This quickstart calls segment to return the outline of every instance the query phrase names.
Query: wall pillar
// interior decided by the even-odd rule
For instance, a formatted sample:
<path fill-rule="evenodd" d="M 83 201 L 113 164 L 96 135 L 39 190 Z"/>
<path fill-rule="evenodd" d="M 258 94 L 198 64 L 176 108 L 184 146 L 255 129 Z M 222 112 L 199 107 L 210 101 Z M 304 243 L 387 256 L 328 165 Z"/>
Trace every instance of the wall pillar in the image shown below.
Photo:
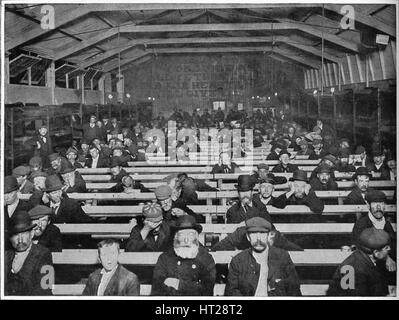
<path fill-rule="evenodd" d="M 46 71 L 46 86 L 50 88 L 51 103 L 54 104 L 56 104 L 55 93 L 55 65 L 54 61 L 51 61 L 49 68 Z"/>

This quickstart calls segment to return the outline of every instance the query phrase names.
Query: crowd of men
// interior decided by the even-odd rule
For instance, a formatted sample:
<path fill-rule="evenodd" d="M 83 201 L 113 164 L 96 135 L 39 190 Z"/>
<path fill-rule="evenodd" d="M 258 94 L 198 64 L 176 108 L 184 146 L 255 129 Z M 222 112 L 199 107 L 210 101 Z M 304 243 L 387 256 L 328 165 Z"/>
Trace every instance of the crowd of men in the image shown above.
<path fill-rule="evenodd" d="M 176 121 L 178 129 L 188 128 L 215 127 L 219 129 L 254 128 L 254 147 L 261 147 L 266 135 L 273 145 L 266 159 L 280 161 L 271 170 L 266 163 L 259 163 L 252 173 L 243 173 L 229 152 L 220 152 L 218 163 L 213 166 L 211 173 L 240 173 L 236 186 L 239 197 L 231 201 L 223 222 L 238 225 L 237 230 L 206 248 L 199 240 L 205 218 L 188 207 L 200 203 L 197 191 L 219 191 L 202 180 L 193 178 L 184 172 L 170 175 L 155 190 L 155 199 L 145 204 L 134 198 L 135 192 L 152 192 L 145 185 L 125 171 L 131 161 L 146 161 L 146 150 L 156 140 L 144 138 L 146 131 L 155 128 L 166 130 L 167 120 L 161 115 L 146 125 L 138 123 L 131 127 L 123 127 L 113 118 L 90 116 L 89 122 L 83 125 L 82 141 L 73 144 L 64 152 L 54 152 L 46 126 L 39 127 L 38 135 L 30 141 L 35 150 L 29 162 L 14 168 L 12 174 L 4 178 L 5 264 L 5 295 L 52 295 L 51 286 L 43 286 L 43 267 L 53 267 L 51 253 L 66 249 L 97 248 L 101 267 L 89 275 L 82 295 L 140 295 L 140 278 L 118 262 L 121 247 L 127 252 L 161 252 L 152 274 L 152 295 L 212 295 L 218 271 L 210 251 L 242 250 L 229 264 L 226 280 L 225 296 L 301 296 L 300 282 L 294 265 L 287 251 L 302 251 L 303 247 L 277 230 L 267 208 L 283 209 L 288 205 L 306 205 L 314 214 L 301 217 L 298 222 L 324 222 L 323 210 L 326 204 L 337 204 L 336 200 L 317 197 L 317 191 L 338 191 L 337 176 L 341 173 L 352 173 L 348 179 L 354 182 L 353 188 L 344 200 L 344 204 L 367 205 L 369 212 L 342 217 L 341 221 L 354 223 L 351 247 L 353 252 L 337 269 L 332 278 L 327 294 L 335 296 L 386 296 L 390 294 L 389 286 L 396 277 L 396 233 L 385 211 L 386 203 L 396 203 L 396 190 L 393 199 L 388 199 L 384 192 L 368 187 L 372 180 L 396 180 L 396 162 L 392 151 L 385 149 L 376 141 L 370 154 L 363 146 L 352 146 L 347 138 L 338 139 L 331 127 L 319 120 L 312 131 L 306 131 L 297 124 L 286 120 L 284 114 L 255 113 L 252 117 L 234 107 L 226 116 L 220 109 L 211 114 L 207 110 L 200 116 L 196 110 L 192 115 L 176 109 L 168 120 Z M 80 168 L 110 168 L 112 186 L 107 192 L 132 194 L 132 200 L 111 203 L 118 205 L 142 206 L 142 216 L 127 221 L 92 217 L 83 210 L 82 201 L 71 198 L 67 194 L 89 192 L 85 181 L 79 172 Z M 56 224 L 111 222 L 122 221 L 130 223 L 131 231 L 129 238 L 121 243 L 113 239 L 107 239 L 97 243 L 88 235 L 62 235 Z M 291 162 L 297 154 L 320 162 L 310 175 Z M 342 287 L 343 270 L 349 266 L 354 273 L 354 285 Z M 280 196 L 274 193 L 276 185 L 283 185 L 287 188 Z M 278 173 L 293 173 L 288 180 Z"/>

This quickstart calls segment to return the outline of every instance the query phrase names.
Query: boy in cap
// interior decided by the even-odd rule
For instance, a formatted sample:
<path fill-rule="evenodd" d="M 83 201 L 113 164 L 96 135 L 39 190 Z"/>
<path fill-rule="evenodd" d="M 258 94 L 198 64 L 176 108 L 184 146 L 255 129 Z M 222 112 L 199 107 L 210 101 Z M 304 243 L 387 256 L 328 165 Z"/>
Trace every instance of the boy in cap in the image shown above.
<path fill-rule="evenodd" d="M 13 176 L 16 177 L 19 187 L 19 193 L 24 194 L 30 194 L 33 192 L 34 188 L 32 182 L 28 180 L 28 176 L 30 175 L 30 167 L 26 166 L 19 166 L 13 169 Z"/>
<path fill-rule="evenodd" d="M 387 282 L 377 265 L 380 261 L 384 261 L 388 256 L 390 249 L 390 238 L 388 233 L 383 230 L 374 228 L 369 228 L 363 230 L 359 237 L 357 250 L 355 251 L 339 265 L 334 274 L 331 283 L 327 292 L 327 296 L 363 296 L 367 297 L 374 296 L 386 296 L 389 294 Z"/>
<path fill-rule="evenodd" d="M 172 247 L 172 243 L 170 225 L 167 221 L 164 220 L 161 206 L 155 202 L 144 206 L 143 209 L 143 220 L 139 220 L 139 222 L 131 231 L 130 236 L 126 244 L 125 251 L 136 252 L 146 252 L 150 251 L 154 252 L 165 251 Z"/>
<path fill-rule="evenodd" d="M 290 160 L 291 154 L 285 149 L 281 151 L 279 155 L 279 159 L 280 163 L 275 166 L 272 170 L 273 173 L 283 173 L 294 172 L 298 170 L 299 169 L 298 166 L 295 165 L 290 163 Z"/>
<path fill-rule="evenodd" d="M 82 295 L 85 296 L 136 296 L 140 295 L 140 283 L 138 277 L 133 273 L 129 271 L 120 264 L 119 264 L 118 260 L 120 253 L 120 247 L 119 242 L 113 239 L 106 239 L 99 242 L 97 246 L 99 259 L 101 263 L 102 267 L 90 274 Z"/>
<path fill-rule="evenodd" d="M 216 266 L 213 258 L 203 246 L 199 242 L 199 234 L 202 230 L 202 226 L 196 223 L 195 218 L 189 215 L 185 215 L 179 217 L 172 226 L 173 247 L 160 255 L 154 269 L 151 295 L 158 296 L 213 296 L 213 290 L 216 278 Z"/>
<path fill-rule="evenodd" d="M 353 240 L 356 245 L 358 245 L 360 237 L 362 231 L 368 228 L 373 228 L 386 231 L 390 236 L 392 249 L 391 253 L 387 256 L 386 263 L 386 269 L 391 272 L 396 271 L 396 262 L 393 260 L 396 260 L 396 234 L 390 221 L 385 218 L 385 212 L 386 196 L 381 190 L 377 190 L 367 192 L 365 198 L 367 202 L 369 209 L 368 214 L 359 219 L 354 225 L 352 232 Z"/>
<path fill-rule="evenodd" d="M 31 221 L 30 217 L 26 211 L 18 211 L 11 217 L 8 227 L 8 232 L 10 241 L 13 249 L 6 251 L 4 256 L 5 264 L 4 274 L 5 278 L 4 287 L 5 291 L 5 295 L 32 296 L 43 296 L 52 294 L 51 288 L 54 283 L 54 277 L 50 277 L 54 274 L 51 252 L 40 244 L 33 243 L 34 231 L 35 226 Z M 47 274 L 47 280 L 44 278 Z"/>
<path fill-rule="evenodd" d="M 163 216 L 165 220 L 170 222 L 177 219 L 179 217 L 185 215 L 189 215 L 195 217 L 196 221 L 200 223 L 205 221 L 204 217 L 200 214 L 197 214 L 189 208 L 181 201 L 177 201 L 172 199 L 172 189 L 167 185 L 160 185 L 155 190 L 155 195 L 158 203 L 161 207 L 163 212 Z"/>
<path fill-rule="evenodd" d="M 272 229 L 271 223 L 266 220 L 259 217 L 255 217 L 246 221 L 246 236 L 251 246 L 236 255 L 230 262 L 225 294 L 227 296 L 301 296 L 299 281 L 294 265 L 287 251 L 270 245 L 268 240 L 269 234 Z"/>
<path fill-rule="evenodd" d="M 51 208 L 43 205 L 37 205 L 28 212 L 29 215 L 32 222 L 35 226 L 34 231 L 33 243 L 42 245 L 48 249 L 52 252 L 58 252 L 62 251 L 62 238 L 61 234 L 60 229 L 51 222 L 51 218 L 52 212 Z"/>
<path fill-rule="evenodd" d="M 240 200 L 227 210 L 226 215 L 226 223 L 239 223 L 248 219 L 255 216 L 259 216 L 271 221 L 271 218 L 267 210 L 266 206 L 259 202 L 253 202 L 253 190 L 255 183 L 253 176 L 247 175 L 240 175 L 238 178 L 238 183 L 236 186 L 238 194 Z"/>

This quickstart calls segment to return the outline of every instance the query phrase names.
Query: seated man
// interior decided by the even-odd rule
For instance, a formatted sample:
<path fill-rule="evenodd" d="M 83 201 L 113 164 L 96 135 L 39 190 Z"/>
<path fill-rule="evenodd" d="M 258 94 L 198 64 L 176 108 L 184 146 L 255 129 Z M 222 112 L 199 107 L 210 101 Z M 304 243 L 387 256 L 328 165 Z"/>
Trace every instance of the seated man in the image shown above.
<path fill-rule="evenodd" d="M 66 151 L 66 156 L 68 161 L 72 166 L 72 167 L 76 169 L 79 168 L 83 168 L 81 164 L 77 161 L 78 153 L 78 151 L 74 148 L 68 148 L 67 153 Z"/>
<path fill-rule="evenodd" d="M 365 196 L 368 191 L 373 191 L 373 189 L 369 187 L 369 183 L 371 176 L 371 174 L 366 167 L 358 167 L 353 177 L 355 184 L 344 203 L 350 205 L 359 205 L 366 204 Z"/>
<path fill-rule="evenodd" d="M 304 139 L 300 140 L 302 141 L 299 141 L 300 150 L 297 153 L 297 155 L 303 156 L 308 155 L 309 157 L 312 153 L 312 151 L 309 147 L 309 146 L 308 142 Z"/>
<path fill-rule="evenodd" d="M 325 164 L 322 164 L 316 168 L 317 170 L 317 177 L 315 178 L 311 178 L 310 180 L 310 184 L 313 190 L 316 191 L 325 191 L 338 190 L 338 185 L 331 176 L 331 167 Z"/>
<path fill-rule="evenodd" d="M 240 175 L 238 178 L 238 183 L 236 186 L 238 193 L 239 201 L 227 210 L 226 217 L 226 223 L 239 223 L 253 217 L 258 216 L 262 217 L 271 222 L 271 218 L 269 214 L 265 205 L 259 201 L 260 202 L 253 202 L 253 190 L 255 183 L 252 176 L 248 175 Z"/>
<path fill-rule="evenodd" d="M 109 166 L 111 173 L 111 177 L 110 181 L 111 183 L 115 183 L 117 184 L 110 189 L 108 190 L 111 192 L 122 192 L 123 190 L 122 178 L 128 175 L 128 174 L 122 167 L 121 162 L 119 157 L 114 157 L 116 158 L 112 158 L 112 159 Z"/>
<path fill-rule="evenodd" d="M 172 247 L 172 243 L 170 227 L 170 223 L 163 219 L 162 210 L 159 204 L 153 203 L 143 207 L 144 220 L 132 228 L 130 236 L 126 244 L 125 251 L 155 251 L 153 252 L 165 251 Z"/>
<path fill-rule="evenodd" d="M 257 165 L 257 170 L 253 175 L 254 179 L 258 181 L 264 179 L 270 179 L 274 180 L 275 184 L 285 184 L 287 181 L 288 180 L 284 177 L 280 176 L 276 176 L 273 174 L 269 172 L 269 167 L 268 165 L 264 163 L 261 163 Z"/>
<path fill-rule="evenodd" d="M 60 173 L 64 183 L 64 187 L 63 189 L 65 193 L 87 193 L 86 183 L 85 181 L 79 172 L 69 163 L 68 163 L 61 169 Z"/>
<path fill-rule="evenodd" d="M 388 166 L 384 163 L 385 159 L 385 156 L 383 152 L 378 150 L 379 151 L 374 151 L 373 156 L 373 163 L 368 165 L 367 168 L 371 173 L 372 175 L 372 179 L 377 180 L 390 180 L 390 171 Z"/>
<path fill-rule="evenodd" d="M 281 151 L 279 157 L 280 163 L 273 168 L 272 171 L 274 173 L 281 173 L 294 172 L 298 170 L 299 169 L 298 166 L 295 165 L 290 163 L 290 160 L 291 154 L 285 149 Z"/>
<path fill-rule="evenodd" d="M 317 173 L 318 169 L 319 166 L 326 165 L 330 167 L 331 168 L 330 172 L 332 172 L 330 174 L 333 179 L 335 179 L 335 176 L 334 171 L 336 171 L 336 166 L 337 158 L 333 155 L 329 153 L 325 156 L 324 156 L 318 165 L 312 172 L 310 176 L 310 179 L 315 178 L 317 177 Z"/>
<path fill-rule="evenodd" d="M 389 235 L 391 240 L 391 246 L 392 250 L 390 254 L 386 257 L 385 262 L 384 260 L 386 269 L 390 272 L 396 271 L 396 234 L 393 228 L 391 223 L 384 217 L 385 210 L 386 196 L 382 191 L 376 190 L 367 192 L 365 198 L 368 204 L 369 209 L 369 213 L 365 216 L 359 219 L 355 224 L 352 231 L 353 239 L 354 243 L 358 246 L 360 237 L 362 231 L 368 228 L 373 228 L 386 231 Z"/>
<path fill-rule="evenodd" d="M 193 217 L 186 215 L 178 218 L 173 226 L 173 247 L 160 255 L 154 269 L 151 295 L 172 296 L 213 296 L 213 290 L 216 278 L 216 266 L 213 258 L 199 242 L 199 234 L 202 230 L 201 225 L 197 224 Z"/>
<path fill-rule="evenodd" d="M 133 180 L 132 176 L 128 175 L 122 177 L 123 192 L 126 193 L 133 193 L 138 191 L 143 192 L 152 192 L 137 180 Z"/>
<path fill-rule="evenodd" d="M 87 296 L 140 296 L 140 285 L 138 277 L 118 263 L 118 260 L 120 252 L 120 245 L 116 240 L 108 239 L 98 243 L 98 254 L 102 267 L 90 274 L 82 295 Z"/>
<path fill-rule="evenodd" d="M 155 190 L 155 195 L 158 203 L 161 207 L 163 212 L 163 216 L 166 221 L 170 222 L 177 219 L 179 217 L 185 215 L 189 215 L 195 217 L 196 221 L 200 223 L 205 221 L 204 217 L 200 214 L 197 214 L 185 205 L 183 202 L 179 201 L 179 202 L 172 199 L 172 189 L 167 185 L 160 185 Z"/>
<path fill-rule="evenodd" d="M 301 296 L 299 281 L 294 265 L 289 255 L 286 251 L 270 245 L 268 241 L 269 234 L 272 229 L 271 224 L 265 220 L 258 217 L 246 221 L 246 235 L 251 247 L 237 254 L 231 261 L 229 268 L 225 294 L 227 296 Z"/>
<path fill-rule="evenodd" d="M 45 182 L 48 175 L 44 172 L 39 171 L 35 171 L 30 176 L 34 186 L 34 189 L 30 198 L 29 201 L 33 207 L 40 204 L 45 204 L 49 202 L 49 200 L 47 196 L 46 197 L 44 192 L 45 188 Z"/>
<path fill-rule="evenodd" d="M 109 166 L 109 158 L 106 158 L 100 155 L 100 153 L 98 149 L 95 145 L 91 145 L 89 149 L 89 151 L 91 156 L 92 157 L 87 159 L 85 164 L 85 168 L 105 168 Z"/>
<path fill-rule="evenodd" d="M 309 156 L 308 160 L 313 160 L 322 159 L 327 153 L 323 148 L 323 143 L 321 139 L 314 139 L 312 143 L 313 147 L 313 150 Z"/>
<path fill-rule="evenodd" d="M 341 150 L 338 155 L 338 161 L 336 165 L 336 171 L 341 172 L 355 172 L 356 170 L 356 168 L 351 164 L 349 164 L 349 152 L 345 150 Z"/>
<path fill-rule="evenodd" d="M 5 259 L 5 267 L 4 271 L 5 279 L 4 285 L 5 295 L 30 296 L 43 296 L 52 294 L 51 288 L 54 283 L 54 273 L 52 260 L 52 256 L 49 250 L 41 245 L 32 242 L 34 235 L 34 225 L 26 211 L 18 211 L 12 217 L 9 222 L 8 229 L 9 238 L 13 249 L 5 252 L 4 261 Z"/>
<path fill-rule="evenodd" d="M 51 208 L 42 205 L 38 205 L 28 211 L 28 213 L 33 224 L 36 226 L 33 230 L 34 232 L 33 243 L 42 245 L 48 249 L 52 252 L 58 252 L 62 251 L 62 238 L 61 234 L 60 229 L 51 222 L 51 218 L 52 212 Z"/>
<path fill-rule="evenodd" d="M 43 167 L 42 165 L 42 161 L 41 157 L 35 156 L 29 160 L 29 166 L 32 173 L 36 171 L 42 171 Z"/>
<path fill-rule="evenodd" d="M 339 265 L 334 274 L 327 293 L 328 296 L 363 296 L 367 297 L 374 296 L 387 296 L 389 293 L 387 284 L 380 270 L 377 266 L 377 262 L 386 259 L 390 250 L 390 238 L 388 233 L 383 230 L 373 228 L 369 228 L 363 230 L 359 237 L 357 250 L 355 251 Z"/>
<path fill-rule="evenodd" d="M 239 167 L 236 163 L 232 162 L 229 153 L 225 152 L 221 152 L 219 156 L 219 162 L 212 169 L 211 174 L 215 174 L 232 173 L 239 172 L 241 171 Z"/>
<path fill-rule="evenodd" d="M 287 144 L 283 140 L 279 140 L 272 143 L 272 148 L 269 155 L 267 156 L 266 160 L 279 160 L 281 151 L 287 148 Z"/>
<path fill-rule="evenodd" d="M 51 166 L 47 171 L 48 176 L 56 174 L 58 175 L 60 174 L 61 168 L 66 166 L 68 162 L 68 160 L 61 156 L 57 153 L 53 153 L 48 156 L 50 163 Z"/>
<path fill-rule="evenodd" d="M 11 218 L 14 212 L 21 211 L 26 211 L 30 210 L 32 206 L 30 202 L 23 200 L 19 199 L 18 194 L 19 186 L 17 180 L 14 176 L 4 176 L 4 200 L 5 208 L 4 224 L 7 225 L 8 218 Z"/>
<path fill-rule="evenodd" d="M 363 146 L 360 145 L 356 147 L 355 154 L 356 155 L 360 158 L 359 161 L 354 162 L 353 165 L 356 166 L 368 167 L 368 166 L 372 165 L 372 162 L 367 155 L 366 150 Z"/>
<path fill-rule="evenodd" d="M 387 163 L 387 165 L 389 169 L 389 180 L 394 181 L 398 180 L 397 179 L 397 166 L 396 159 L 392 158 L 388 158 Z"/>
<path fill-rule="evenodd" d="M 271 178 L 266 178 L 259 180 L 259 192 L 254 195 L 253 198 L 254 203 L 261 203 L 266 206 L 267 205 L 273 206 L 277 208 L 285 208 L 287 198 L 289 198 L 291 194 L 290 192 L 284 193 L 277 197 L 273 197 L 272 195 L 274 191 L 274 185 L 277 183 Z M 292 192 L 294 190 L 289 190 Z M 292 184 L 289 185 L 292 186 Z"/>
<path fill-rule="evenodd" d="M 30 194 L 33 192 L 34 188 L 32 182 L 28 180 L 28 176 L 30 175 L 30 167 L 26 166 L 19 166 L 13 169 L 13 175 L 17 180 L 17 182 L 19 186 L 19 193 L 22 194 Z"/>
<path fill-rule="evenodd" d="M 290 180 L 292 186 L 290 186 L 290 190 L 296 190 L 287 200 L 287 205 L 305 205 L 309 207 L 312 212 L 317 213 L 322 213 L 324 209 L 324 204 L 322 200 L 318 198 L 308 182 L 307 175 L 305 171 L 299 170 L 295 172 L 294 171 L 293 176 Z"/>
<path fill-rule="evenodd" d="M 187 204 L 191 204 L 193 205 L 198 204 L 198 198 L 197 191 L 218 191 L 218 189 L 210 186 L 202 180 L 188 177 L 187 173 L 179 173 L 177 177 L 181 186 L 182 191 L 181 192 L 181 197 L 183 201 Z"/>

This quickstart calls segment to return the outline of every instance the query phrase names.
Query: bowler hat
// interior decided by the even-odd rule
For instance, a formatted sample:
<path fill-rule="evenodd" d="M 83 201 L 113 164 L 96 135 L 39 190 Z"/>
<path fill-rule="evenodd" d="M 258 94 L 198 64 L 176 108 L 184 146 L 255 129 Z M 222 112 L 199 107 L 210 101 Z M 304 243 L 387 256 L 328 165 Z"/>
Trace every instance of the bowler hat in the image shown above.
<path fill-rule="evenodd" d="M 36 225 L 31 222 L 31 219 L 29 215 L 26 211 L 18 211 L 14 213 L 10 219 L 9 224 L 9 230 L 8 228 L 9 235 L 13 235 L 19 233 L 27 231 L 32 230 Z"/>
<path fill-rule="evenodd" d="M 21 176 L 25 176 L 29 175 L 30 171 L 30 167 L 26 166 L 19 166 L 13 169 L 13 175 L 16 177 Z"/>
<path fill-rule="evenodd" d="M 62 189 L 63 187 L 63 185 L 58 175 L 54 174 L 47 177 L 45 183 L 45 190 L 43 191 L 50 192 Z"/>
<path fill-rule="evenodd" d="M 373 191 L 368 191 L 365 196 L 365 200 L 369 203 L 374 202 L 386 202 L 386 197 L 385 193 L 379 190 L 371 190 Z"/>
<path fill-rule="evenodd" d="M 175 232 L 186 229 L 193 229 L 200 233 L 202 232 L 202 226 L 196 222 L 195 218 L 192 216 L 188 215 L 185 215 L 178 217 L 178 219 L 173 223 L 171 225 L 172 230 Z"/>
<path fill-rule="evenodd" d="M 58 159 L 60 156 L 58 153 L 53 153 L 48 156 L 50 162 L 51 162 Z"/>
<path fill-rule="evenodd" d="M 52 210 L 50 207 L 42 205 L 38 205 L 36 206 L 30 210 L 28 212 L 29 215 L 31 220 L 35 220 L 45 216 L 49 216 L 52 214 Z"/>
<path fill-rule="evenodd" d="M 369 170 L 365 167 L 358 167 L 356 170 L 356 171 L 352 178 L 353 178 L 353 180 L 357 179 L 357 177 L 361 175 L 365 175 L 369 177 L 370 179 L 372 176 Z"/>
<path fill-rule="evenodd" d="M 257 165 L 257 169 L 259 170 L 262 169 L 269 170 L 269 166 L 268 165 L 264 163 L 261 163 Z"/>
<path fill-rule="evenodd" d="M 13 191 L 18 190 L 19 188 L 16 178 L 13 176 L 5 176 L 4 179 L 4 193 L 9 193 Z"/>
<path fill-rule="evenodd" d="M 373 227 L 372 228 L 368 228 L 363 230 L 359 236 L 359 240 L 360 248 L 366 248 L 370 250 L 377 250 L 381 249 L 390 243 L 390 238 L 389 234 L 385 231 L 381 229 L 377 229 Z"/>
<path fill-rule="evenodd" d="M 281 152 L 279 153 L 279 157 L 280 157 L 284 154 L 287 154 L 289 158 L 290 156 L 291 158 L 291 155 L 288 151 L 287 149 L 285 149 L 281 150 Z"/>
<path fill-rule="evenodd" d="M 155 189 L 155 193 L 156 199 L 161 201 L 169 198 L 172 194 L 172 189 L 167 185 L 160 185 Z"/>
<path fill-rule="evenodd" d="M 154 222 L 158 222 L 162 220 L 163 218 L 162 209 L 160 205 L 156 203 L 152 203 L 144 206 L 142 211 L 145 218 L 147 220 Z"/>
<path fill-rule="evenodd" d="M 272 226 L 270 222 L 263 218 L 259 217 L 254 217 L 245 221 L 246 227 L 246 231 L 249 232 L 269 232 L 271 229 L 272 231 Z"/>
<path fill-rule="evenodd" d="M 331 167 L 326 164 L 323 164 L 323 163 L 319 165 L 316 170 L 317 173 L 331 173 Z"/>
<path fill-rule="evenodd" d="M 64 174 L 72 172 L 75 170 L 71 163 L 68 161 L 64 163 L 63 163 L 60 170 L 60 174 Z"/>
<path fill-rule="evenodd" d="M 303 181 L 308 182 L 307 173 L 305 171 L 301 170 L 297 170 L 293 172 L 293 175 L 291 179 L 290 177 L 290 181 Z"/>
<path fill-rule="evenodd" d="M 251 190 L 253 190 L 255 184 L 254 179 L 252 176 L 248 175 L 240 175 L 238 178 L 238 182 L 235 186 L 239 192 L 243 192 Z"/>
<path fill-rule="evenodd" d="M 32 157 L 29 161 L 29 166 L 34 167 L 38 166 L 42 166 L 42 159 L 40 157 L 36 156 L 34 157 Z"/>

